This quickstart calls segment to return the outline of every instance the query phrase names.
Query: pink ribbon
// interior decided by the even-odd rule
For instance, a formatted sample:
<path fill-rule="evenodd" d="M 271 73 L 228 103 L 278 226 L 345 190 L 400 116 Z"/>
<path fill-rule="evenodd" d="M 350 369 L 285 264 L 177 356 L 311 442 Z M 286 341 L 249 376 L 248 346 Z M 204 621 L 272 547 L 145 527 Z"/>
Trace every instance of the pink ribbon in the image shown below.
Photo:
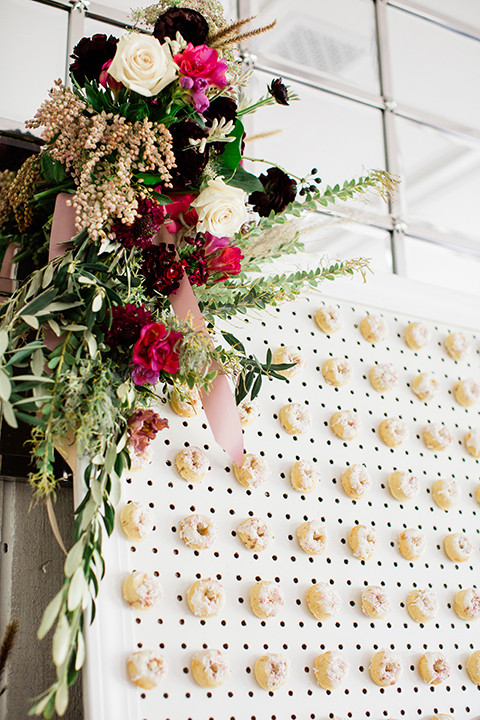
<path fill-rule="evenodd" d="M 15 254 L 20 245 L 21 244 L 13 242 L 9 244 L 6 250 L 0 271 L 0 294 L 12 294 L 15 288 L 14 265 L 12 261 Z"/>
<path fill-rule="evenodd" d="M 78 232 L 75 224 L 76 214 L 75 207 L 67 206 L 66 201 L 73 196 L 66 193 L 60 193 L 56 199 L 50 238 L 49 253 L 49 262 L 73 247 L 71 240 Z"/>

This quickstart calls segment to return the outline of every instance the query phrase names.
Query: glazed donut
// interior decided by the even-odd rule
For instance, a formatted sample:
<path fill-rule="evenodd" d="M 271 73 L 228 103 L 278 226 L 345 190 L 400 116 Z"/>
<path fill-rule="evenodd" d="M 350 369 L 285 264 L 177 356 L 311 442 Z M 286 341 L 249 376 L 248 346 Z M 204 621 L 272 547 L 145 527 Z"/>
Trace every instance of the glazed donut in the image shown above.
<path fill-rule="evenodd" d="M 192 613 L 197 617 L 205 618 L 216 615 L 225 606 L 225 594 L 223 586 L 217 579 L 212 578 L 198 579 L 191 585 L 187 593 L 187 603 Z"/>
<path fill-rule="evenodd" d="M 353 378 L 353 370 L 351 364 L 347 359 L 337 358 L 330 358 L 323 364 L 322 371 L 325 381 L 332 386 L 339 387 L 346 385 Z"/>
<path fill-rule="evenodd" d="M 472 621 L 478 619 L 480 616 L 480 592 L 476 589 L 472 587 L 472 588 L 465 589 L 458 592 L 455 597 L 454 605 L 454 609 L 458 616 L 463 619 Z"/>
<path fill-rule="evenodd" d="M 316 658 L 314 669 L 315 676 L 318 684 L 325 689 L 329 690 L 333 690 L 341 686 L 348 676 L 349 670 L 349 665 L 344 655 L 339 651 L 327 651 Z"/>
<path fill-rule="evenodd" d="M 465 444 L 468 451 L 473 457 L 478 458 L 480 457 L 480 428 L 473 428 L 466 433 L 465 440 Z"/>
<path fill-rule="evenodd" d="M 159 602 L 162 596 L 162 591 L 159 580 L 153 575 L 138 571 L 134 571 L 125 578 L 123 586 L 123 599 L 135 610 L 145 611 L 151 608 Z"/>
<path fill-rule="evenodd" d="M 383 317 L 377 313 L 373 315 L 368 315 L 361 320 L 360 329 L 363 336 L 367 341 L 373 344 L 385 341 L 388 332 L 386 323 Z"/>
<path fill-rule="evenodd" d="M 416 394 L 419 399 L 426 402 L 434 398 L 438 393 L 440 388 L 440 384 L 433 372 L 426 372 L 418 375 L 413 381 L 411 387 L 412 391 Z"/>
<path fill-rule="evenodd" d="M 208 461 L 202 450 L 198 447 L 194 446 L 190 446 L 181 450 L 177 455 L 175 461 L 178 472 L 182 478 L 189 482 L 201 482 L 205 476 L 208 466 Z"/>
<path fill-rule="evenodd" d="M 377 652 L 373 655 L 370 670 L 372 680 L 378 685 L 382 687 L 387 687 L 396 684 L 402 673 L 402 665 L 400 659 L 391 650 L 382 650 Z"/>
<path fill-rule="evenodd" d="M 199 391 L 197 387 L 190 389 L 187 387 L 183 386 L 180 393 L 175 390 L 171 391 L 170 404 L 171 409 L 178 415 L 182 417 L 193 417 L 198 415 L 202 409 L 202 404 Z"/>
<path fill-rule="evenodd" d="M 430 720 L 455 720 L 454 717 L 448 714 L 437 714 L 433 716 L 432 716 Z"/>
<path fill-rule="evenodd" d="M 401 532 L 398 538 L 399 544 L 399 549 L 402 555 L 407 559 L 411 561 L 417 560 L 425 553 L 426 547 L 425 535 L 420 529 L 409 528 L 411 529 L 406 529 Z"/>
<path fill-rule="evenodd" d="M 230 669 L 224 653 L 215 649 L 205 649 L 194 654 L 192 658 L 192 673 L 195 680 L 201 687 L 208 688 L 214 688 L 219 686 L 225 682 L 230 674 Z"/>
<path fill-rule="evenodd" d="M 237 533 L 246 548 L 254 552 L 261 552 L 270 546 L 273 542 L 275 538 L 272 530 L 267 523 L 257 517 L 250 517 L 241 523 L 237 529 Z"/>
<path fill-rule="evenodd" d="M 459 404 L 465 407 L 472 407 L 477 403 L 480 397 L 480 385 L 472 379 L 465 379 L 456 383 L 454 387 L 454 396 Z"/>
<path fill-rule="evenodd" d="M 243 462 L 240 468 L 234 462 L 234 473 L 236 478 L 240 484 L 247 488 L 258 488 L 265 482 L 270 471 L 267 464 L 263 458 L 259 455 L 251 453 L 248 453 L 243 456 Z"/>
<path fill-rule="evenodd" d="M 276 582 L 270 581 L 259 581 L 253 587 L 250 596 L 252 611 L 258 618 L 265 619 L 276 616 L 280 612 L 284 605 L 284 595 L 282 589 Z"/>
<path fill-rule="evenodd" d="M 465 336 L 462 332 L 457 332 L 453 333 L 449 333 L 445 340 L 445 346 L 448 353 L 454 360 L 463 360 L 468 357 L 470 350 L 468 342 Z"/>
<path fill-rule="evenodd" d="M 452 668 L 445 656 L 440 652 L 426 652 L 421 658 L 419 662 L 419 670 L 425 682 L 430 685 L 436 685 L 440 684 L 450 676 Z"/>
<path fill-rule="evenodd" d="M 353 440 L 357 435 L 361 426 L 360 421 L 356 413 L 352 411 L 337 411 L 331 416 L 330 425 L 333 432 L 342 439 L 347 440 Z"/>
<path fill-rule="evenodd" d="M 370 382 L 372 386 L 376 391 L 381 393 L 389 391 L 397 387 L 399 380 L 398 372 L 392 364 L 386 363 L 382 363 L 371 368 L 369 375 Z"/>
<path fill-rule="evenodd" d="M 137 542 L 143 541 L 154 528 L 156 520 L 154 515 L 146 503 L 134 501 L 129 501 L 122 509 L 120 513 L 120 520 L 121 526 L 126 536 L 132 541 Z"/>
<path fill-rule="evenodd" d="M 130 470 L 134 471 L 146 468 L 151 464 L 153 460 L 154 452 L 153 448 L 151 444 L 146 447 L 143 451 L 139 452 L 135 452 L 133 447 L 127 444 L 131 461 L 131 466 Z"/>
<path fill-rule="evenodd" d="M 451 533 L 445 537 L 444 544 L 444 548 L 447 555 L 453 562 L 464 562 L 468 561 L 473 551 L 473 545 L 463 533 Z"/>
<path fill-rule="evenodd" d="M 256 679 L 259 685 L 264 689 L 270 691 L 275 691 L 284 685 L 287 681 L 289 677 L 291 665 L 289 660 L 284 654 L 278 654 L 268 653 L 257 659 L 254 669 Z"/>
<path fill-rule="evenodd" d="M 244 398 L 238 406 L 237 408 L 239 415 L 242 428 L 253 424 L 260 414 L 260 407 L 258 402 L 256 399 L 252 400 L 248 398 Z"/>
<path fill-rule="evenodd" d="M 319 328 L 326 334 L 335 334 L 343 325 L 343 321 L 341 313 L 338 307 L 332 306 L 324 306 L 316 311 L 315 316 L 315 320 Z"/>
<path fill-rule="evenodd" d="M 419 623 L 426 623 L 432 620 L 436 615 L 438 611 L 438 602 L 435 593 L 429 589 L 417 589 L 410 592 L 407 598 L 406 606 L 409 613 L 413 620 Z"/>
<path fill-rule="evenodd" d="M 410 473 L 401 471 L 393 471 L 389 477 L 389 487 L 392 494 L 397 500 L 405 501 L 414 498 L 420 492 L 420 484 L 418 478 L 414 475 Z"/>
<path fill-rule="evenodd" d="M 379 430 L 380 437 L 387 446 L 394 448 L 398 447 L 408 439 L 408 431 L 405 422 L 399 418 L 386 418 L 380 423 Z"/>
<path fill-rule="evenodd" d="M 216 540 L 218 533 L 218 528 L 211 518 L 205 515 L 197 514 L 193 514 L 180 521 L 180 526 L 179 537 L 190 547 L 194 549 L 205 549 L 211 546 Z"/>
<path fill-rule="evenodd" d="M 362 612 L 369 617 L 376 619 L 381 619 L 387 616 L 391 610 L 391 604 L 388 596 L 385 590 L 379 586 L 368 586 L 362 590 L 361 598 L 362 600 Z"/>
<path fill-rule="evenodd" d="M 467 671 L 472 682 L 477 685 L 480 685 L 480 651 L 478 650 L 472 653 L 467 663 Z"/>
<path fill-rule="evenodd" d="M 302 371 L 305 367 L 306 362 L 303 353 L 293 346 L 283 346 L 276 350 L 273 356 L 273 364 L 288 364 L 295 363 L 292 368 L 276 371 L 281 375 L 287 378 L 293 378 Z"/>
<path fill-rule="evenodd" d="M 324 621 L 333 617 L 339 612 L 342 603 L 339 594 L 332 588 L 330 584 L 324 582 L 320 582 L 312 585 L 307 592 L 306 598 L 308 607 L 313 616 L 320 621 Z"/>
<path fill-rule="evenodd" d="M 435 501 L 438 506 L 445 510 L 448 510 L 452 508 L 458 503 L 460 494 L 458 483 L 453 479 L 439 479 L 434 482 L 432 490 L 432 494 Z"/>
<path fill-rule="evenodd" d="M 342 484 L 347 495 L 355 499 L 360 499 L 372 488 L 372 481 L 368 472 L 365 466 L 361 464 L 354 464 L 343 471 L 342 476 Z"/>
<path fill-rule="evenodd" d="M 449 429 L 444 425 L 440 423 L 428 423 L 423 432 L 424 440 L 425 443 L 428 448 L 433 450 L 442 451 L 448 447 L 453 441 L 453 437 Z"/>
<path fill-rule="evenodd" d="M 293 488 L 299 492 L 309 494 L 316 488 L 320 480 L 320 474 L 318 470 L 312 462 L 303 460 L 300 460 L 295 463 L 291 471 L 291 484 Z"/>
<path fill-rule="evenodd" d="M 166 674 L 167 667 L 162 655 L 155 651 L 147 650 L 140 650 L 130 655 L 127 659 L 127 670 L 129 677 L 133 683 L 145 689 L 151 689 L 157 686 Z"/>
<path fill-rule="evenodd" d="M 297 530 L 297 536 L 300 547 L 308 554 L 313 555 L 320 555 L 325 551 L 328 545 L 328 535 L 324 525 L 318 520 L 313 520 L 302 523 Z"/>
<path fill-rule="evenodd" d="M 282 407 L 279 414 L 281 424 L 289 434 L 296 435 L 303 433 L 309 426 L 311 422 L 310 415 L 308 409 L 299 403 L 291 403 Z"/>
<path fill-rule="evenodd" d="M 426 347 L 430 340 L 430 333 L 427 325 L 422 322 L 413 322 L 408 324 L 405 330 L 405 339 L 407 346 L 414 350 L 418 350 Z"/>
<path fill-rule="evenodd" d="M 377 548 L 378 544 L 377 536 L 373 528 L 368 528 L 363 525 L 355 525 L 352 529 L 349 536 L 349 544 L 355 557 L 361 560 L 368 560 L 373 556 Z"/>

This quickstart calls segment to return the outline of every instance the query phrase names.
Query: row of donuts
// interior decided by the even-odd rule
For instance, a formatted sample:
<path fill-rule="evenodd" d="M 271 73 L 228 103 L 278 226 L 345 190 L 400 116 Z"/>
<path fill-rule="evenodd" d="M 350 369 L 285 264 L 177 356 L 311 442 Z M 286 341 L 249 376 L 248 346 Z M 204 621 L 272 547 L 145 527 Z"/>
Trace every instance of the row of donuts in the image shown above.
<path fill-rule="evenodd" d="M 193 677 L 200 686 L 207 688 L 215 688 L 223 684 L 231 674 L 230 666 L 225 652 L 215 649 L 203 649 L 192 656 L 191 666 Z M 155 651 L 141 649 L 127 657 L 127 671 L 132 682 L 145 689 L 153 689 L 166 675 L 167 665 L 163 655 Z M 313 671 L 316 681 L 322 688 L 331 691 L 344 685 L 349 675 L 350 666 L 344 654 L 338 650 L 329 650 L 318 655 L 314 664 Z M 266 653 L 257 659 L 254 666 L 254 675 L 260 687 L 271 692 L 278 690 L 288 682 L 291 670 L 291 662 L 284 653 Z M 375 684 L 381 687 L 388 687 L 397 684 L 403 672 L 402 659 L 391 650 L 383 649 L 374 653 L 369 667 L 371 678 Z M 443 653 L 426 651 L 420 659 L 418 669 L 424 681 L 429 685 L 439 685 L 451 675 L 452 667 Z M 471 654 L 467 663 L 467 673 L 473 683 L 480 685 L 480 651 L 476 651 Z"/>
<path fill-rule="evenodd" d="M 191 583 L 186 595 L 187 605 L 194 616 L 202 618 L 206 618 L 218 615 L 225 605 L 226 594 L 223 585 L 217 577 L 200 578 Z M 157 575 L 135 570 L 126 577 L 123 586 L 123 597 L 126 603 L 135 610 L 146 611 L 156 606 L 162 598 L 161 585 Z M 285 607 L 285 595 L 279 582 L 270 580 L 258 580 L 250 590 L 250 603 L 253 614 L 262 620 L 277 616 Z M 314 582 L 306 592 L 306 602 L 309 610 L 316 619 L 323 622 L 336 616 L 342 608 L 342 600 L 338 592 L 327 582 Z M 419 623 L 426 623 L 434 619 L 439 610 L 439 605 L 435 592 L 431 588 L 419 589 L 415 588 L 406 597 L 406 607 L 412 619 Z M 391 601 L 384 586 L 370 585 L 361 590 L 361 608 L 364 615 L 374 619 L 384 619 L 392 610 Z M 460 589 L 455 596 L 453 607 L 459 618 L 472 622 L 480 617 L 480 593 L 475 587 Z"/>

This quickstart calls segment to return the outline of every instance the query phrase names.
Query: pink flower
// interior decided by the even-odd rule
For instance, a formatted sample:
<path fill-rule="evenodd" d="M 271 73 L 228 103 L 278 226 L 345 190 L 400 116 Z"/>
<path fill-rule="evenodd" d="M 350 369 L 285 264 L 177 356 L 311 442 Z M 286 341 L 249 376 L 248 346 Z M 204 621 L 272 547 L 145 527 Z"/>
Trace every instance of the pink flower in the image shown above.
<path fill-rule="evenodd" d="M 226 237 L 217 238 L 208 232 L 204 234 L 207 241 L 203 248 L 206 255 L 208 271 L 212 273 L 221 273 L 221 276 L 214 281 L 217 282 L 227 279 L 229 276 L 238 274 L 241 270 L 241 261 L 244 257 L 238 247 L 230 244 L 230 239 Z"/>
<path fill-rule="evenodd" d="M 165 326 L 161 323 L 157 322 L 144 326 L 140 332 L 140 336 L 133 349 L 133 364 L 142 368 L 135 375 L 142 374 L 143 368 L 154 373 L 159 373 L 163 371 L 172 375 L 178 372 L 179 368 L 179 351 L 181 343 L 183 337 L 181 333 L 167 330 Z M 151 382 L 147 378 L 146 382 Z"/>
<path fill-rule="evenodd" d="M 108 69 L 112 62 L 113 58 L 103 64 L 99 77 L 99 83 L 105 88 L 108 86 L 114 93 L 118 93 L 123 87 L 122 83 L 116 80 L 108 73 Z"/>
<path fill-rule="evenodd" d="M 173 202 L 164 206 L 166 214 L 170 217 L 170 222 L 166 221 L 165 226 L 169 233 L 174 234 L 187 225 L 192 227 L 196 225 L 198 218 L 197 211 L 189 206 L 196 196 L 196 194 L 191 193 L 189 194 L 169 195 Z M 161 192 L 161 188 L 157 188 L 158 192 Z M 178 218 L 182 217 L 183 222 Z"/>
<path fill-rule="evenodd" d="M 137 454 L 144 453 L 151 441 L 155 438 L 157 433 L 165 428 L 168 428 L 168 420 L 160 417 L 157 413 L 150 409 L 137 409 L 129 419 L 128 423 L 128 446 Z"/>
<path fill-rule="evenodd" d="M 194 79 L 203 79 L 207 81 L 209 85 L 214 85 L 220 88 L 225 87 L 228 83 L 225 77 L 225 73 L 228 67 L 226 62 L 222 60 L 218 60 L 218 54 L 216 50 L 208 47 L 207 45 L 200 45 L 195 47 L 189 42 L 182 54 L 176 55 L 174 59 L 180 70 L 181 75 Z"/>

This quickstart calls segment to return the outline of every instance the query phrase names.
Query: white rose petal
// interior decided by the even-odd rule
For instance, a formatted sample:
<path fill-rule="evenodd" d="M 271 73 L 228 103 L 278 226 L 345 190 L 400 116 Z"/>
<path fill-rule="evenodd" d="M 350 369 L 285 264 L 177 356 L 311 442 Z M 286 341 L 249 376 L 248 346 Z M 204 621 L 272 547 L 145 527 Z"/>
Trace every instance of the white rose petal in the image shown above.
<path fill-rule="evenodd" d="M 207 186 L 191 204 L 196 208 L 199 220 L 197 224 L 197 231 L 202 232 L 206 231 L 217 237 L 232 237 L 247 220 L 246 199 L 246 193 L 239 188 L 228 186 L 221 177 L 209 181 Z"/>
<path fill-rule="evenodd" d="M 174 80 L 177 74 L 177 67 L 174 62 L 167 44 L 161 45 L 155 37 L 133 33 L 119 38 L 115 56 L 108 70 L 109 74 L 128 88 L 146 97 L 154 96 Z"/>

